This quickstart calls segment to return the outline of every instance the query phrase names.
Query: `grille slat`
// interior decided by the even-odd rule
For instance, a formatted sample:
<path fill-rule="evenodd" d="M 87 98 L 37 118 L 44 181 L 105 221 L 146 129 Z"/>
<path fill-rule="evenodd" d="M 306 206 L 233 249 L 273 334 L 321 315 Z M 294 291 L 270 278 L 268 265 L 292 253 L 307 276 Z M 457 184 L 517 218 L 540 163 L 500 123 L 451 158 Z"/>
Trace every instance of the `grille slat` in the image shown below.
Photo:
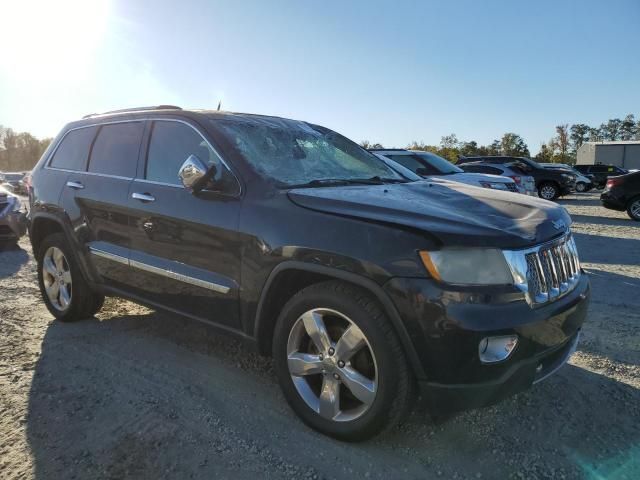
<path fill-rule="evenodd" d="M 548 246 L 543 245 L 538 249 L 526 254 L 527 276 L 529 300 L 532 304 L 542 304 L 560 297 L 572 289 L 577 282 L 580 272 L 580 268 L 574 240 L 571 236 L 567 236 L 560 243 Z"/>

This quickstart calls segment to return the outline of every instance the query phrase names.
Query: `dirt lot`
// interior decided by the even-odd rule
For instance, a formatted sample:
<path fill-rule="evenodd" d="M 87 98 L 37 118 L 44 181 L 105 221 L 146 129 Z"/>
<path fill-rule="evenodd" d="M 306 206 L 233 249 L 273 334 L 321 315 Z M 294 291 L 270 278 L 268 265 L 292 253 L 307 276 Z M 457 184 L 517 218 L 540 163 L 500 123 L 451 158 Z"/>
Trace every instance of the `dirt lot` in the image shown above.
<path fill-rule="evenodd" d="M 66 326 L 53 321 L 39 298 L 34 263 L 27 239 L 20 241 L 20 248 L 0 253 L 0 478 L 252 478 L 583 478 L 640 479 L 640 223 L 632 222 L 625 214 L 601 209 L 595 193 L 563 199 L 575 222 L 574 228 L 582 260 L 592 280 L 593 300 L 581 343 L 569 366 L 533 389 L 490 408 L 466 412 L 435 424 L 424 412 L 415 412 L 406 423 L 385 436 L 364 444 L 345 444 L 323 437 L 306 428 L 285 405 L 272 372 L 271 362 L 252 353 L 233 340 L 215 334 L 207 327 L 111 298 L 96 319 Z"/>

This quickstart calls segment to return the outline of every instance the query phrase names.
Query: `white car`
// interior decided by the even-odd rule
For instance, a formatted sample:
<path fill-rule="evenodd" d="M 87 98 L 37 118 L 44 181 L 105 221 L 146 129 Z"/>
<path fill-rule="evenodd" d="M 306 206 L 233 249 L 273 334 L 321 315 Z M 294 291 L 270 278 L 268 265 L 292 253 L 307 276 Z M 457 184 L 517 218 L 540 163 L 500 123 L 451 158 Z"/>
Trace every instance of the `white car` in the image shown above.
<path fill-rule="evenodd" d="M 389 166 L 406 177 L 409 172 L 422 178 L 441 178 L 480 187 L 509 191 L 518 193 L 519 191 L 514 180 L 510 178 L 497 175 L 474 173 L 467 173 L 447 160 L 431 152 L 400 149 L 375 149 L 370 151 L 378 156 Z"/>
<path fill-rule="evenodd" d="M 571 173 L 576 175 L 576 183 L 575 190 L 580 193 L 590 191 L 594 186 L 593 177 L 588 177 L 570 165 L 566 164 L 552 163 L 539 163 L 544 168 L 562 169 L 569 170 Z"/>

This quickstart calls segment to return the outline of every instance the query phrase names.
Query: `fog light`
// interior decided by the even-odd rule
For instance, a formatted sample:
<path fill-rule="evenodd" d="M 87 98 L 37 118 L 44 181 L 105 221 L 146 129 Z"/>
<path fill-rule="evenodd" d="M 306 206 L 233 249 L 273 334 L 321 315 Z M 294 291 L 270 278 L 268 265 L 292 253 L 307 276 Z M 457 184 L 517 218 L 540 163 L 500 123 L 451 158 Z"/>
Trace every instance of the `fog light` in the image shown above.
<path fill-rule="evenodd" d="M 517 335 L 510 335 L 506 336 L 486 337 L 479 342 L 479 354 L 480 360 L 484 363 L 493 363 L 502 361 L 508 358 L 517 345 L 518 341 Z"/>

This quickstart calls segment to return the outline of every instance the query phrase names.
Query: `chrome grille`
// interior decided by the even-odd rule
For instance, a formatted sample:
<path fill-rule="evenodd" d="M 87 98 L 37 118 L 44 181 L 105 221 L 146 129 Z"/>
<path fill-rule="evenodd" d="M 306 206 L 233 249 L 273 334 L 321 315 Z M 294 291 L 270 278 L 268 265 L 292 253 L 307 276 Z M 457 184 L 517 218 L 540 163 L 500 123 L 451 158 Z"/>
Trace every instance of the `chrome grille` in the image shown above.
<path fill-rule="evenodd" d="M 560 239 L 525 251 L 509 251 L 505 253 L 517 287 L 524 292 L 528 303 L 533 306 L 537 306 L 556 300 L 573 289 L 578 282 L 580 274 L 580 265 L 576 245 L 572 236 L 569 234 Z"/>
<path fill-rule="evenodd" d="M 505 184 L 508 190 L 512 192 L 518 192 L 518 189 L 516 183 L 507 183 Z"/>

